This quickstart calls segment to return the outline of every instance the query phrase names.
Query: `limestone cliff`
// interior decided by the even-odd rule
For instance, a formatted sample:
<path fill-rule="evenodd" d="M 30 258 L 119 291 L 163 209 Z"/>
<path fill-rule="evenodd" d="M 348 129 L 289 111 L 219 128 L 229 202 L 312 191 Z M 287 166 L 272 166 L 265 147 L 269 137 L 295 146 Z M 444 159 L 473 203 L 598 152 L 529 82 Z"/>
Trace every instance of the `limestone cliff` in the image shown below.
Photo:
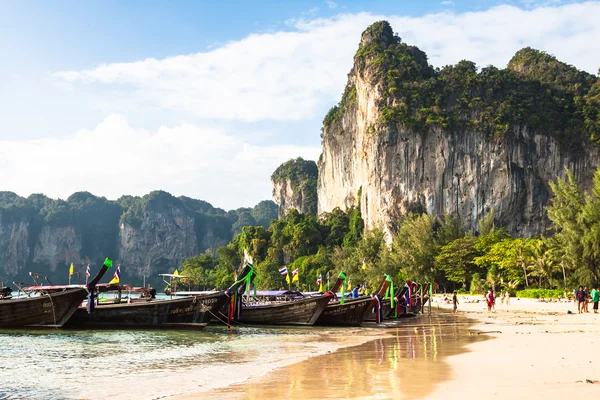
<path fill-rule="evenodd" d="M 278 167 L 272 175 L 271 180 L 273 187 L 273 197 L 278 206 L 279 219 L 285 216 L 286 212 L 291 209 L 295 209 L 300 212 L 315 216 L 317 213 L 317 183 L 318 171 L 315 161 L 298 159 L 291 159 Z"/>
<path fill-rule="evenodd" d="M 74 194 L 65 201 L 50 199 L 46 196 L 37 194 L 24 198 L 10 192 L 0 192 L 0 281 L 10 282 L 16 280 L 32 282 L 27 273 L 34 272 L 49 276 L 54 283 L 63 283 L 67 281 L 69 264 L 74 264 L 76 274 L 72 282 L 85 279 L 85 268 L 88 263 L 99 265 L 106 256 L 111 256 L 122 268 L 123 281 L 140 284 L 143 276 L 156 282 L 158 273 L 171 272 L 187 258 L 195 256 L 210 248 L 215 251 L 218 247 L 226 245 L 232 238 L 233 234 L 245 224 L 267 223 L 276 218 L 276 206 L 272 201 L 261 202 L 254 208 L 234 210 L 226 212 L 205 202 L 184 197 L 177 198 L 165 192 L 157 191 L 142 197 L 124 196 L 115 202 L 83 192 Z M 247 212 L 250 216 L 250 220 L 241 217 Z"/>
<path fill-rule="evenodd" d="M 319 161 L 318 200 L 320 213 L 359 204 L 367 228 L 380 227 L 393 234 L 399 216 L 415 208 L 423 209 L 432 215 L 457 214 L 472 231 L 476 231 L 478 221 L 491 210 L 495 210 L 496 221 L 518 235 L 543 234 L 549 225 L 544 210 L 551 193 L 548 183 L 569 168 L 584 186 L 589 186 L 593 172 L 600 164 L 600 158 L 589 127 L 594 115 L 583 118 L 574 97 L 585 93 L 597 78 L 589 74 L 579 73 L 565 76 L 575 69 L 543 53 L 529 49 L 519 52 L 506 71 L 491 67 L 478 71 L 474 64 L 467 61 L 437 71 L 428 64 L 426 55 L 416 47 L 406 45 L 395 35 L 387 22 L 378 22 L 363 33 L 340 105 L 331 109 L 324 121 L 322 154 Z M 566 71 L 561 78 L 537 71 L 558 70 L 544 67 L 544 57 L 549 57 Z"/>
<path fill-rule="evenodd" d="M 3 218 L 3 213 L 0 213 L 0 265 L 4 268 L 0 272 L 0 280 L 6 280 L 10 276 L 16 276 L 26 263 L 29 258 L 30 250 L 28 243 L 28 223 L 25 221 L 6 221 L 6 218 Z"/>
<path fill-rule="evenodd" d="M 47 225 L 43 226 L 37 237 L 32 260 L 35 264 L 49 265 L 49 272 L 56 272 L 57 266 L 62 266 L 72 264 L 79 265 L 83 264 L 86 260 L 82 259 L 81 254 L 82 243 L 81 242 L 81 235 L 77 233 L 74 226 L 55 226 Z"/>
<path fill-rule="evenodd" d="M 165 202 L 160 199 L 152 199 L 142 211 L 139 226 L 124 222 L 120 224 L 119 241 L 119 261 L 135 271 L 133 275 L 151 275 L 153 271 L 160 270 L 165 271 L 178 265 L 185 259 L 199 254 L 198 240 L 195 229 L 195 219 L 173 198 L 167 198 Z"/>

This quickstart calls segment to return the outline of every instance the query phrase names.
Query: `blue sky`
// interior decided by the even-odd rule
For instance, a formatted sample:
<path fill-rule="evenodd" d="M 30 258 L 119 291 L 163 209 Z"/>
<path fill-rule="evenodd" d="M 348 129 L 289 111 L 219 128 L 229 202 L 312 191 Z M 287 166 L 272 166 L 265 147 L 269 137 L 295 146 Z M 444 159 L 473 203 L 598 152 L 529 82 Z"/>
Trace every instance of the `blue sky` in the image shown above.
<path fill-rule="evenodd" d="M 374 21 L 386 18 L 404 40 L 426 51 L 432 64 L 440 66 L 467 58 L 482 66 L 492 64 L 503 67 L 517 49 L 528 45 L 548 51 L 563 60 L 595 74 L 600 66 L 600 3 L 596 1 L 393 1 L 285 1 L 237 2 L 191 1 L 53 1 L 0 2 L 0 51 L 4 58 L 0 66 L 0 173 L 3 177 L 1 190 L 9 190 L 25 196 L 39 191 L 62 199 L 74 191 L 85 190 L 114 199 L 123 194 L 141 195 L 155 188 L 203 199 L 223 208 L 250 206 L 270 195 L 270 172 L 288 158 L 298 156 L 316 159 L 319 153 L 321 120 L 327 109 L 338 101 L 362 30 Z"/>

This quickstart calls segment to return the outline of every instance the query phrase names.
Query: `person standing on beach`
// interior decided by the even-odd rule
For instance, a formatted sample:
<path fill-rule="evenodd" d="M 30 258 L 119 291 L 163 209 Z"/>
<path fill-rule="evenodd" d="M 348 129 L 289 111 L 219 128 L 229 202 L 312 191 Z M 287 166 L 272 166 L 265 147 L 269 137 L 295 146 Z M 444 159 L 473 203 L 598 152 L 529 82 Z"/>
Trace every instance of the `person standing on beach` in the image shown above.
<path fill-rule="evenodd" d="M 495 301 L 494 296 L 492 292 L 492 290 L 488 290 L 488 292 L 486 296 L 486 299 L 488 308 L 488 312 L 492 311 L 492 308 L 494 308 L 494 313 L 495 311 Z"/>
<path fill-rule="evenodd" d="M 583 304 L 585 300 L 586 302 L 586 296 L 585 294 L 582 286 L 580 286 L 576 293 L 576 297 L 578 305 L 578 313 L 581 314 L 583 310 L 584 305 Z"/>
<path fill-rule="evenodd" d="M 457 305 L 459 304 L 458 301 L 457 296 L 457 292 L 455 291 L 454 290 L 452 299 L 453 305 L 453 312 L 457 313 Z"/>
<path fill-rule="evenodd" d="M 594 313 L 598 313 L 598 305 L 600 298 L 600 293 L 597 289 L 597 285 L 595 285 L 591 293 L 592 303 L 593 301 L 593 307 Z"/>
<path fill-rule="evenodd" d="M 583 309 L 586 313 L 589 312 L 588 307 L 588 301 L 589 293 L 586 286 L 585 288 L 584 286 L 583 291 L 585 300 L 584 301 L 583 305 Z"/>

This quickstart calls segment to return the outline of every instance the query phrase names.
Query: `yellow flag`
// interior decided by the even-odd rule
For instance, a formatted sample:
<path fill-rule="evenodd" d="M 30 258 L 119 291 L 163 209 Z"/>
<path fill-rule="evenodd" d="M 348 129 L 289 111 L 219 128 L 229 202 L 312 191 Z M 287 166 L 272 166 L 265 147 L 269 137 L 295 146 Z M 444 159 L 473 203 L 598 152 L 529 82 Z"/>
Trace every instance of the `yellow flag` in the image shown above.
<path fill-rule="evenodd" d="M 321 280 L 319 287 L 319 292 L 323 292 L 323 284 Z"/>
<path fill-rule="evenodd" d="M 292 283 L 290 281 L 289 273 L 287 274 L 286 275 L 286 280 L 288 284 Z"/>
<path fill-rule="evenodd" d="M 173 274 L 175 276 L 179 276 L 178 270 L 176 269 Z"/>
<path fill-rule="evenodd" d="M 366 270 L 367 266 L 366 265 L 366 261 L 364 258 L 362 264 L 362 269 L 365 270 Z"/>
<path fill-rule="evenodd" d="M 350 291 L 352 290 L 351 280 L 349 278 L 348 281 L 347 290 Z"/>
<path fill-rule="evenodd" d="M 292 279 L 292 282 L 299 282 L 299 273 L 298 273 L 294 275 Z"/>
<path fill-rule="evenodd" d="M 70 265 L 69 274 L 69 276 L 73 275 L 74 271 L 74 266 L 72 262 Z"/>

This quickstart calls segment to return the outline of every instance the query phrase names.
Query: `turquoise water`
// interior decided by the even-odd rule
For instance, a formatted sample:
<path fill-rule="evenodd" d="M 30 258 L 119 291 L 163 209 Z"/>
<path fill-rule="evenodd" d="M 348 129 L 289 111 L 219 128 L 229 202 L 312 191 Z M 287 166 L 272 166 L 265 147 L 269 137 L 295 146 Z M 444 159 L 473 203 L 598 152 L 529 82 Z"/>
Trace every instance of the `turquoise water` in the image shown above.
<path fill-rule="evenodd" d="M 124 399 L 157 399 L 177 394 L 192 393 L 226 386 L 303 359 L 310 355 L 327 353 L 334 341 L 365 330 L 335 330 L 308 328 L 261 328 L 241 327 L 230 332 L 224 327 L 209 327 L 203 331 L 94 331 L 43 330 L 35 331 L 0 331 L 0 399 L 38 399 L 42 400 L 119 398 Z"/>

